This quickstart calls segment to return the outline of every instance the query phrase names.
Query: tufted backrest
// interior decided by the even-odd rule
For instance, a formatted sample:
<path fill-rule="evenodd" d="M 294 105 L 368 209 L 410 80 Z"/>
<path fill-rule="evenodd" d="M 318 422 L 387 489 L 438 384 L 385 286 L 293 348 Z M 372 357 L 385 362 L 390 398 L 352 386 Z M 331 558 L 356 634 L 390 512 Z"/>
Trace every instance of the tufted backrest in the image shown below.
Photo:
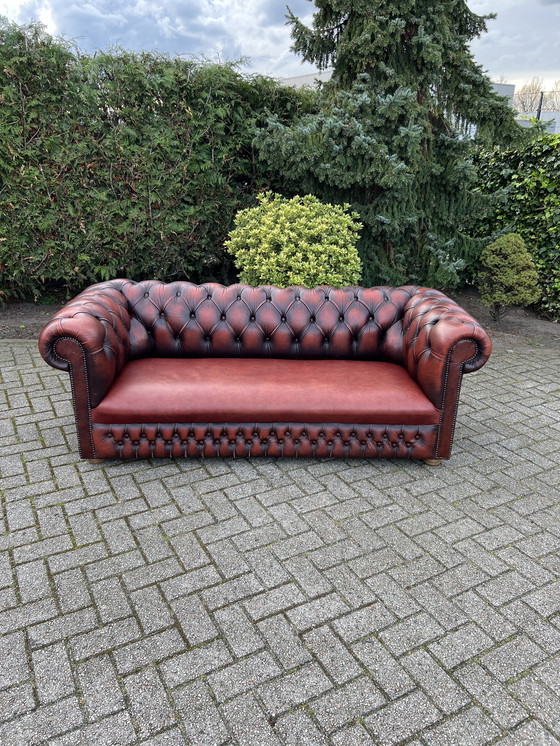
<path fill-rule="evenodd" d="M 166 284 L 158 281 L 113 280 L 93 287 L 99 290 L 105 288 L 118 289 L 126 300 L 130 317 L 130 358 L 152 355 L 164 356 L 217 357 L 334 358 L 381 359 L 402 364 L 403 313 L 405 305 L 417 289 L 413 287 L 341 288 L 320 287 L 312 289 L 297 287 L 282 289 L 273 286 L 253 287 L 240 284 L 225 286 L 213 283 L 198 285 L 181 281 Z"/>

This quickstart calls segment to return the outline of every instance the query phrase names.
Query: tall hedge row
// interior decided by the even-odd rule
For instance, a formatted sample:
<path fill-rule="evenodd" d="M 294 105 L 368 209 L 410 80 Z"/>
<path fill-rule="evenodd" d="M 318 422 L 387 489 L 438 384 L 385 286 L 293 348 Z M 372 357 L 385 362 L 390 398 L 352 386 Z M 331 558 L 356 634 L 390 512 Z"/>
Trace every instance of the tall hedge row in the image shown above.
<path fill-rule="evenodd" d="M 537 267 L 541 292 L 540 308 L 551 318 L 560 320 L 560 135 L 543 134 L 514 149 L 498 149 L 480 154 L 478 161 L 479 179 L 482 191 L 494 195 L 490 213 L 485 217 L 481 229 L 488 237 L 492 232 L 503 233 L 515 232 L 523 237 Z"/>
<path fill-rule="evenodd" d="M 311 106 L 313 95 L 299 93 L 263 77 L 245 78 L 233 66 L 204 63 L 146 53 L 104 53 L 88 57 L 44 33 L 40 26 L 20 27 L 0 21 L 0 290 L 5 298 L 38 298 L 62 287 L 68 294 L 90 283 L 115 276 L 172 278 L 231 280 L 234 276 L 231 260 L 222 246 L 238 209 L 255 204 L 255 193 L 261 188 L 275 187 L 274 179 L 258 161 L 252 145 L 255 130 L 272 112 L 287 122 Z"/>

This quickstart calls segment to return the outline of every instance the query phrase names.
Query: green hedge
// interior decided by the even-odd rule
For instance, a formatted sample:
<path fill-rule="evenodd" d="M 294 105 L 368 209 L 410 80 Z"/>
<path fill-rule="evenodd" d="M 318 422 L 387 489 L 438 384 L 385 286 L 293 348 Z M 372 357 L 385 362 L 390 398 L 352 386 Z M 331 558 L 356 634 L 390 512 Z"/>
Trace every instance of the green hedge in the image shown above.
<path fill-rule="evenodd" d="M 231 65 L 202 63 L 153 54 L 120 52 L 83 56 L 64 42 L 51 38 L 38 26 L 19 27 L 0 20 L 0 290 L 5 298 L 38 298 L 49 294 L 53 288 L 72 293 L 92 282 L 118 276 L 227 281 L 235 277 L 231 259 L 222 246 L 238 210 L 255 204 L 255 193 L 262 188 L 276 187 L 274 179 L 260 163 L 252 144 L 255 131 L 272 112 L 287 122 L 312 106 L 313 94 L 294 91 L 263 77 L 245 78 Z"/>
<path fill-rule="evenodd" d="M 496 150 L 480 155 L 479 164 L 481 190 L 494 196 L 492 210 L 483 226 L 486 236 L 496 232 L 504 233 L 515 232 L 522 236 L 535 262 L 539 275 L 539 282 L 542 294 L 539 306 L 549 317 L 560 320 L 560 135 L 543 134 L 514 150 Z"/>

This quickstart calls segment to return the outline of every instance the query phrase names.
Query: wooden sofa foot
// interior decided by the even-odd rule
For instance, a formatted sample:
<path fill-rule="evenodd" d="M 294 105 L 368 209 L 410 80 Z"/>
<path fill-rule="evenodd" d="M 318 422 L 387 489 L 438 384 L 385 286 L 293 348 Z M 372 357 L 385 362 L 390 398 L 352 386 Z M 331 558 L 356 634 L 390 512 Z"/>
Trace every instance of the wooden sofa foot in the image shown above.
<path fill-rule="evenodd" d="M 442 463 L 442 459 L 432 458 L 427 458 L 423 460 L 426 465 L 431 466 L 438 466 Z"/>
<path fill-rule="evenodd" d="M 93 464 L 103 463 L 106 460 L 103 458 L 93 458 L 91 459 L 86 459 L 88 463 Z"/>

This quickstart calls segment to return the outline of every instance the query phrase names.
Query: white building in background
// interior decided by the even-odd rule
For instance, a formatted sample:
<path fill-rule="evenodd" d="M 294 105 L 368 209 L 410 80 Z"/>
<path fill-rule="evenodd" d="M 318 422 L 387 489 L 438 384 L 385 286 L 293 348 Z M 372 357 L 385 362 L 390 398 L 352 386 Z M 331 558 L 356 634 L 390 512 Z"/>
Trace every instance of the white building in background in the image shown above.
<path fill-rule="evenodd" d="M 329 69 L 324 71 L 281 79 L 280 82 L 285 85 L 291 86 L 295 88 L 308 87 L 314 87 L 321 82 L 327 82 L 331 77 L 333 71 Z M 515 90 L 515 85 L 511 84 L 494 83 L 493 86 L 494 91 L 500 95 L 508 99 L 510 106 L 512 105 L 513 97 Z"/>
<path fill-rule="evenodd" d="M 560 133 L 560 111 L 542 111 L 540 117 L 541 122 L 545 124 L 547 133 L 556 134 Z M 531 120 L 537 116 L 537 112 L 529 112 L 523 114 L 516 118 L 516 120 L 521 126 L 526 127 L 532 126 L 532 122 Z"/>

